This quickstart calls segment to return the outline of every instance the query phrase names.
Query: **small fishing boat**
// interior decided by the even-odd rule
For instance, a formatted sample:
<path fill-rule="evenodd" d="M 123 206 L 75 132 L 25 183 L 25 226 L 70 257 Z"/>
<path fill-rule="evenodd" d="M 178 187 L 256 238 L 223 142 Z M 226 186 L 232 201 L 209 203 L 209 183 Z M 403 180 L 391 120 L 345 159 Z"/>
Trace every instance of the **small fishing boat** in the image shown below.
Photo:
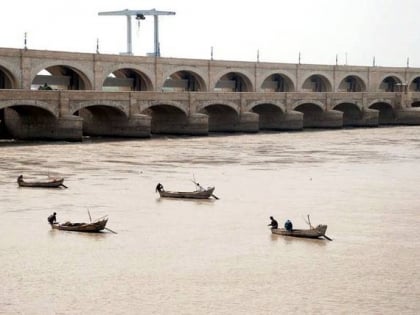
<path fill-rule="evenodd" d="M 307 220 L 304 221 L 309 225 L 309 229 L 293 229 L 293 225 L 291 221 L 287 220 L 285 224 L 285 228 L 277 228 L 277 221 L 274 220 L 275 225 L 274 226 L 276 228 L 271 228 L 272 234 L 304 238 L 310 238 L 315 239 L 323 237 L 328 240 L 332 242 L 332 239 L 325 235 L 327 229 L 327 225 L 320 224 L 316 227 L 312 226 L 309 215 L 307 215 Z M 273 223 L 273 218 L 274 217 L 269 217 L 271 218 Z M 274 223 L 268 224 L 272 226 Z"/>
<path fill-rule="evenodd" d="M 62 187 L 66 188 L 68 187 L 63 184 L 64 178 L 49 178 L 48 180 L 42 181 L 27 181 L 23 179 L 23 175 L 21 175 L 17 178 L 17 182 L 20 188 L 21 187 L 31 187 L 52 188 L 57 188 Z"/>
<path fill-rule="evenodd" d="M 163 186 L 159 183 L 156 188 L 156 191 L 159 193 L 160 197 L 175 198 L 201 199 L 207 199 L 211 197 L 218 199 L 213 193 L 215 189 L 215 187 L 201 188 L 194 191 L 189 192 L 171 191 L 164 190 Z"/>
<path fill-rule="evenodd" d="M 273 234 L 296 237 L 309 238 L 315 238 L 326 237 L 325 233 L 327 229 L 327 225 L 321 225 L 321 224 L 316 227 L 312 227 L 308 229 L 297 229 L 287 230 L 284 228 L 271 229 L 272 233 Z"/>
<path fill-rule="evenodd" d="M 61 224 L 57 223 L 51 224 L 51 227 L 54 229 L 69 231 L 82 232 L 96 233 L 106 229 L 106 225 L 108 220 L 108 218 L 103 218 L 103 219 L 95 221 L 96 222 L 86 223 L 76 223 L 66 222 Z"/>

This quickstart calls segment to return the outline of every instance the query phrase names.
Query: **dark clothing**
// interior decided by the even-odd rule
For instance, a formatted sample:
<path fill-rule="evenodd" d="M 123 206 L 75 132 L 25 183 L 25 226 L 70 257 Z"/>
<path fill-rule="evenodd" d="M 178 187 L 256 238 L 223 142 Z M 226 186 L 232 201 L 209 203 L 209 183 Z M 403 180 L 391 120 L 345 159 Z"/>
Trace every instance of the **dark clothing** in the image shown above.
<path fill-rule="evenodd" d="M 271 221 L 271 223 L 267 226 L 271 226 L 272 229 L 277 229 L 278 227 L 278 223 L 274 218 L 270 217 Z"/>
<path fill-rule="evenodd" d="M 159 184 L 156 186 L 156 192 L 159 192 L 164 190 L 163 185 L 161 183 L 157 183 Z"/>
<path fill-rule="evenodd" d="M 56 221 L 56 213 L 53 214 L 48 217 L 48 221 L 50 224 L 54 224 Z"/>
<path fill-rule="evenodd" d="M 293 225 L 291 221 L 289 220 L 286 221 L 284 226 L 287 231 L 292 231 L 293 227 Z"/>

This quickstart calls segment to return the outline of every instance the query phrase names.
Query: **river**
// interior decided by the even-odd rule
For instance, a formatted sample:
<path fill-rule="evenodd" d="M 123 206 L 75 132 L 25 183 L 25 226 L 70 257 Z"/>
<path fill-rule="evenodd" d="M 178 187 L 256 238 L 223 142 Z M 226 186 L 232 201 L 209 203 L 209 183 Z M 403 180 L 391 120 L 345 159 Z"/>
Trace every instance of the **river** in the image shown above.
<path fill-rule="evenodd" d="M 420 306 L 420 126 L 226 135 L 202 137 L 159 137 L 142 140 L 115 141 L 87 140 L 82 143 L 0 143 L 1 187 L 0 212 L 0 247 L 1 257 L 0 280 L 0 314 L 278 314 L 284 312 L 305 314 L 418 314 Z M 272 235 L 267 225 L 272 214 L 281 225 L 289 218 L 296 228 L 306 228 L 305 217 L 309 214 L 313 225 L 328 224 L 327 235 L 334 241 L 296 239 Z M 58 221 L 89 221 L 88 210 L 93 218 L 109 215 L 108 227 L 117 233 L 86 234 L 52 230 L 47 223 L 47 216 L 56 211 Z M 203 186 L 215 185 L 216 199 L 201 201 L 160 199 L 154 190 L 159 181 L 167 190 L 194 190 L 193 178 Z M 19 174 L 30 177 L 63 176 L 68 189 L 45 189 L 17 188 L 16 179 Z"/>

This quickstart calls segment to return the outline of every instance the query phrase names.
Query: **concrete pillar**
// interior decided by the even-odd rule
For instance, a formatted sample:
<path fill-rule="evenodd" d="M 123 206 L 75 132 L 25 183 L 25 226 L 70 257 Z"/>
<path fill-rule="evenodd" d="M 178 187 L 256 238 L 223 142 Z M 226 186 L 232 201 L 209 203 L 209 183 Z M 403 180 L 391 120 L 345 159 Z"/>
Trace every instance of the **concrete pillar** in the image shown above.
<path fill-rule="evenodd" d="M 255 133 L 259 131 L 259 116 L 257 113 L 251 112 L 242 112 L 239 117 L 239 121 L 237 125 L 236 125 L 234 129 L 238 132 Z"/>
<path fill-rule="evenodd" d="M 420 123 L 420 108 L 407 108 L 403 109 L 397 110 L 395 112 L 396 117 L 395 120 L 395 124 L 402 125 L 419 125 Z"/>
<path fill-rule="evenodd" d="M 150 137 L 151 131 L 151 117 L 147 115 L 135 114 L 128 118 L 124 116 L 109 116 L 105 119 L 101 116 L 93 115 L 89 110 L 81 110 L 80 114 L 83 119 L 83 134 L 91 136 L 119 137 L 136 138 L 145 138 Z"/>
<path fill-rule="evenodd" d="M 259 129 L 262 130 L 286 130 L 284 131 L 293 130 L 303 130 L 303 114 L 300 112 L 291 110 L 283 113 L 277 111 L 268 113 L 270 114 L 260 115 L 259 118 Z"/>
<path fill-rule="evenodd" d="M 312 113 L 312 115 L 304 114 L 304 128 L 343 128 L 343 114 L 341 111 L 333 110 L 328 110 L 328 111 Z"/>
<path fill-rule="evenodd" d="M 82 119 L 79 117 L 70 115 L 57 118 L 49 116 L 34 116 L 28 115 L 22 116 L 12 108 L 5 108 L 5 124 L 7 131 L 14 139 L 29 140 L 46 140 L 69 141 L 82 141 Z"/>

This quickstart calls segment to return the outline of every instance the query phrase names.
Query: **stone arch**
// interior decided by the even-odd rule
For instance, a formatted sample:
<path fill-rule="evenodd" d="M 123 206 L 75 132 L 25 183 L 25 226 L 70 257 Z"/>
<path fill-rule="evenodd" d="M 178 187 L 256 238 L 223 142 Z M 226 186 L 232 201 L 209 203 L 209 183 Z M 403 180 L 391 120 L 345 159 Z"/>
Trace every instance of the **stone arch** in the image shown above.
<path fill-rule="evenodd" d="M 182 91 L 192 91 L 196 92 L 201 91 L 207 91 L 207 87 L 202 75 L 198 74 L 197 72 L 190 69 L 182 68 L 178 68 L 180 69 L 172 72 L 168 75 L 164 76 L 164 81 L 162 85 L 162 91 L 173 91 L 177 92 Z"/>
<path fill-rule="evenodd" d="M 412 92 L 420 92 L 420 76 L 417 76 L 413 78 L 409 81 L 408 87 L 408 90 Z"/>
<path fill-rule="evenodd" d="M 54 89 L 67 90 L 92 90 L 93 88 L 92 82 L 89 78 L 84 72 L 77 68 L 73 66 L 65 64 L 52 64 L 53 63 L 42 68 L 37 67 L 38 70 L 33 69 L 32 74 L 31 88 L 36 89 L 46 84 Z M 45 74 L 39 74 L 43 71 L 49 72 L 49 75 Z"/>
<path fill-rule="evenodd" d="M 122 66 L 115 70 L 113 70 L 107 74 L 107 76 L 103 79 L 102 90 L 111 91 L 153 91 L 153 84 L 151 80 L 149 75 L 140 70 L 133 67 L 126 67 Z"/>
<path fill-rule="evenodd" d="M 292 108 L 294 110 L 301 105 L 306 104 L 313 104 L 320 108 L 320 110 L 324 111 L 325 105 L 321 101 L 315 100 L 300 100 L 293 103 Z"/>
<path fill-rule="evenodd" d="M 370 103 L 368 107 L 370 109 L 374 109 L 379 111 L 379 124 L 382 125 L 390 125 L 394 123 L 395 121 L 395 114 L 394 109 L 391 103 L 389 102 L 384 101 L 380 100 L 375 100 L 371 102 Z"/>
<path fill-rule="evenodd" d="M 198 113 L 204 114 L 208 116 L 208 132 L 235 132 L 238 125 L 240 121 L 239 112 L 240 114 L 239 108 L 236 110 L 235 105 L 229 102 L 206 102 L 206 105 L 201 107 Z"/>
<path fill-rule="evenodd" d="M 388 92 L 394 92 L 398 91 L 398 85 L 401 85 L 404 81 L 401 77 L 395 74 L 388 74 L 381 79 L 380 82 L 378 89 L 379 91 Z"/>
<path fill-rule="evenodd" d="M 357 75 L 353 74 L 348 74 L 341 80 L 338 86 L 338 92 L 365 92 L 366 90 L 366 84 L 362 78 Z"/>
<path fill-rule="evenodd" d="M 359 121 L 362 119 L 363 114 L 362 110 L 364 110 L 358 104 L 350 102 L 342 101 L 343 102 L 339 102 L 331 109 L 336 110 L 343 112 L 343 126 L 357 126 Z"/>
<path fill-rule="evenodd" d="M 109 108 L 117 112 L 121 113 L 127 117 L 129 116 L 129 113 L 128 104 L 124 106 L 124 105 L 119 102 L 111 101 L 84 101 L 76 103 L 70 105 L 69 107 L 69 111 L 71 115 L 75 115 L 81 110 L 88 108 L 96 107 L 101 108 Z"/>
<path fill-rule="evenodd" d="M 303 92 L 331 92 L 332 90 L 332 86 L 331 82 L 328 78 L 328 77 L 322 74 L 318 73 L 313 73 L 303 80 L 302 89 Z"/>
<path fill-rule="evenodd" d="M 281 72 L 274 72 L 267 76 L 263 81 L 261 85 L 261 90 L 268 92 L 291 92 L 295 91 L 295 84 L 291 78 L 287 75 Z"/>
<path fill-rule="evenodd" d="M 256 107 L 262 105 L 270 105 L 276 107 L 282 112 L 284 113 L 286 110 L 286 105 L 283 103 L 279 101 L 272 100 L 266 101 L 258 100 L 260 101 L 254 101 L 247 105 L 246 107 L 246 111 L 251 111 Z"/>
<path fill-rule="evenodd" d="M 148 102 L 148 103 L 141 106 L 141 112 L 143 113 L 145 112 L 152 107 L 161 106 L 165 106 L 163 105 L 170 106 L 176 108 L 182 112 L 186 115 L 188 115 L 189 114 L 188 109 L 185 108 L 180 102 L 172 101 L 164 100 L 166 101 L 156 101 Z"/>
<path fill-rule="evenodd" d="M 181 135 L 190 134 L 189 129 L 190 124 L 188 112 L 177 102 L 167 101 L 161 102 L 151 102 L 145 107 L 143 109 L 141 113 L 147 115 L 151 117 L 151 134 L 177 134 Z"/>
<path fill-rule="evenodd" d="M 294 106 L 294 110 L 302 113 L 303 115 L 303 127 L 310 127 L 308 128 L 315 127 L 319 127 L 318 123 L 317 123 L 324 112 L 324 111 L 323 107 L 321 103 L 317 101 L 313 102 L 314 101 L 299 101 L 297 106 Z"/>
<path fill-rule="evenodd" d="M 13 89 L 18 87 L 18 82 L 16 78 L 12 73 L 12 72 L 7 69 L 7 68 L 0 65 L 0 89 Z"/>
<path fill-rule="evenodd" d="M 49 113 L 56 118 L 60 117 L 59 116 L 59 110 L 58 106 L 54 106 L 46 102 L 41 101 L 37 100 L 27 100 L 23 101 L 15 100 L 7 100 L 9 101 L 4 101 L 0 102 L 0 109 L 3 109 L 9 107 L 27 106 L 31 106 L 37 108 L 42 109 Z"/>
<path fill-rule="evenodd" d="M 238 115 L 240 112 L 240 106 L 237 104 L 233 102 L 229 101 L 219 101 L 221 102 L 215 101 L 205 101 L 207 102 L 202 102 L 197 105 L 196 110 L 199 113 L 203 111 L 206 107 L 214 105 L 222 105 L 228 107 L 229 107 L 235 111 Z"/>
<path fill-rule="evenodd" d="M 215 91 L 228 92 L 250 92 L 254 91 L 254 88 L 252 82 L 247 75 L 242 72 L 236 71 L 231 68 L 228 72 L 224 71 L 224 74 L 220 75 L 215 83 L 214 88 Z"/>

